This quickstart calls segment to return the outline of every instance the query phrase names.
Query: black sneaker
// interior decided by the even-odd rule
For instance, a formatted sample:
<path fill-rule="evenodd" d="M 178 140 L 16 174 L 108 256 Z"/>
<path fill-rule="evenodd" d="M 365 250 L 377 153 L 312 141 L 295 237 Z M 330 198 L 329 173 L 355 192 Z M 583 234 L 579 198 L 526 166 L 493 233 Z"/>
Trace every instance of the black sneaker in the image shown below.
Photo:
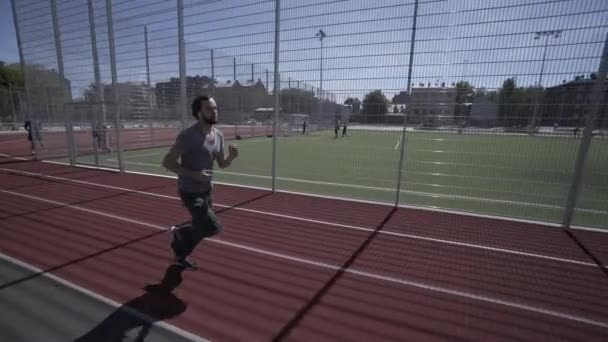
<path fill-rule="evenodd" d="M 192 261 L 187 258 L 176 258 L 174 264 L 188 270 L 197 270 L 197 266 L 195 262 Z"/>

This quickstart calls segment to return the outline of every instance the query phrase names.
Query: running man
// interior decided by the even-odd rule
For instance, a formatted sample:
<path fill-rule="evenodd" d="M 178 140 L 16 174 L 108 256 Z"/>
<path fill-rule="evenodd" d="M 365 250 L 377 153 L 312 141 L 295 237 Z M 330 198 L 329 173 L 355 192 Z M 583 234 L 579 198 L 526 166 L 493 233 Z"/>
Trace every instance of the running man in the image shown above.
<path fill-rule="evenodd" d="M 216 217 L 212 207 L 212 191 L 213 165 L 216 160 L 219 168 L 225 168 L 231 165 L 232 161 L 238 157 L 238 148 L 233 145 L 228 145 L 228 156 L 224 152 L 224 142 L 223 133 L 214 126 L 218 120 L 218 109 L 214 99 L 206 96 L 198 96 L 192 103 L 191 107 L 193 116 L 197 119 L 197 123 L 186 129 L 179 134 L 174 144 L 163 160 L 162 166 L 178 175 L 178 192 L 183 203 L 189 211 L 192 218 L 191 222 L 175 226 L 171 228 L 173 235 L 171 247 L 175 255 L 175 263 L 185 269 L 196 270 L 196 264 L 188 258 L 198 243 L 204 238 L 213 236 L 221 232 L 222 228 Z M 181 157 L 181 163 L 177 162 Z"/>

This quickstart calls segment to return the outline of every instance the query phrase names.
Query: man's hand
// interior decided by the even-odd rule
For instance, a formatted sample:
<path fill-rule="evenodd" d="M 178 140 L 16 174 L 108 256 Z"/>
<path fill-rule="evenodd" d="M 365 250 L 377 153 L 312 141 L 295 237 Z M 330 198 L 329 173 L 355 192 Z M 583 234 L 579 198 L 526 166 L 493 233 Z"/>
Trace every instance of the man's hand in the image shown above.
<path fill-rule="evenodd" d="M 230 144 L 228 147 L 228 156 L 225 156 L 224 152 L 222 151 L 218 156 L 217 163 L 218 161 L 218 166 L 223 169 L 228 167 L 231 165 L 232 161 L 238 157 L 238 149 L 236 145 Z"/>
<path fill-rule="evenodd" d="M 228 148 L 229 152 L 228 158 L 232 160 L 236 159 L 238 156 L 238 148 L 236 145 L 230 144 Z"/>

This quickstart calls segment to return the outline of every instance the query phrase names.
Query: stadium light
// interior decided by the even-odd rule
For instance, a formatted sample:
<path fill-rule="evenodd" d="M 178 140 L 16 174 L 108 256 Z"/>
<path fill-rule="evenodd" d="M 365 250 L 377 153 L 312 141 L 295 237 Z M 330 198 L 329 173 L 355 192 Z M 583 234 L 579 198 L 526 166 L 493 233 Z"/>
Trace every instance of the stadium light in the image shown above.
<path fill-rule="evenodd" d="M 545 37 L 545 40 L 543 48 L 543 54 L 540 71 L 538 83 L 538 87 L 542 89 L 542 83 L 547 51 L 549 38 L 552 37 L 556 39 L 561 37 L 562 30 L 548 30 L 546 31 L 538 31 L 535 33 L 534 40 L 540 40 L 541 37 Z M 541 94 L 537 94 L 534 105 L 532 119 L 530 123 L 530 135 L 534 130 L 536 123 L 536 119 L 538 108 L 538 99 Z"/>
<path fill-rule="evenodd" d="M 322 115 L 323 101 L 322 97 L 323 87 L 322 83 L 323 81 L 323 40 L 326 36 L 325 32 L 321 29 L 314 35 L 319 38 L 321 44 L 320 63 L 320 74 L 319 93 L 318 91 L 319 97 L 319 119 L 321 119 Z"/>

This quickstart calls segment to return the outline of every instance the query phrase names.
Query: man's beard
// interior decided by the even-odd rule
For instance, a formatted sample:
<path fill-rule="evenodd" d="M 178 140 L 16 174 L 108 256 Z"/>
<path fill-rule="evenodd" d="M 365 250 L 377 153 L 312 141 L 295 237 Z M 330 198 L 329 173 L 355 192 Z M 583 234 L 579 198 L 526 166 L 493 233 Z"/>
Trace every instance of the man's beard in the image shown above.
<path fill-rule="evenodd" d="M 209 119 L 203 115 L 201 115 L 202 120 L 211 125 L 213 125 L 217 124 L 217 120 L 211 119 Z"/>

